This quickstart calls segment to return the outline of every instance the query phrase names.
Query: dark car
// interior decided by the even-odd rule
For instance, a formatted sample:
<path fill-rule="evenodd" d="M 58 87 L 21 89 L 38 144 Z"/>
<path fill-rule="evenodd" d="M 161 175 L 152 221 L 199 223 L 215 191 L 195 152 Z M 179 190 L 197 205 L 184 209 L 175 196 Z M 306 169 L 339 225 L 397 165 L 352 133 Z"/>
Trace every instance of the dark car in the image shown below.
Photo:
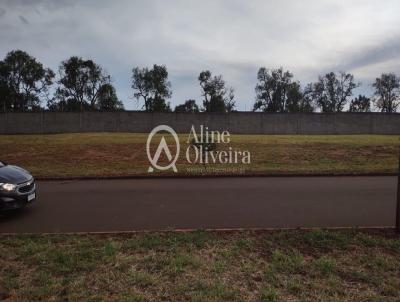
<path fill-rule="evenodd" d="M 17 166 L 9 165 L 4 162 L 0 162 L 0 210 L 10 210 L 22 208 L 36 199 L 36 187 L 33 176 L 29 172 Z"/>

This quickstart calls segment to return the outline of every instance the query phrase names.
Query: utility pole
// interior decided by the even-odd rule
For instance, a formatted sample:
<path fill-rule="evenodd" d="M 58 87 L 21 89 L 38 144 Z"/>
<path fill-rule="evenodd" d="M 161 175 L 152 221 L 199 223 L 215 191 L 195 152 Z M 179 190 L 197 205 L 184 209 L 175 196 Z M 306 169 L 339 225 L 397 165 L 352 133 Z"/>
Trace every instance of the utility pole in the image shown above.
<path fill-rule="evenodd" d="M 396 216 L 396 230 L 397 234 L 400 234 L 400 145 L 399 147 L 399 155 L 398 162 L 397 185 L 397 199 Z"/>

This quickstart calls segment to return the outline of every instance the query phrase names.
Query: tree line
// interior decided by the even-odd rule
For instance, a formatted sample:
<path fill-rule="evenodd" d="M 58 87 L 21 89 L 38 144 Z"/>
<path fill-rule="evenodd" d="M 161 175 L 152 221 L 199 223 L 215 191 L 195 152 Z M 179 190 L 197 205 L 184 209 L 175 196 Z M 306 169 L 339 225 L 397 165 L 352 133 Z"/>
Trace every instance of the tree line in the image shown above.
<path fill-rule="evenodd" d="M 44 110 L 57 111 L 113 111 L 124 110 L 123 102 L 118 98 L 110 76 L 100 65 L 89 59 L 73 56 L 60 63 L 57 76 L 50 68 L 46 68 L 35 58 L 22 50 L 12 50 L 0 63 L 0 112 L 19 112 Z M 258 71 L 253 110 L 268 112 L 313 112 L 317 110 L 324 112 L 342 112 L 348 104 L 349 112 L 370 112 L 374 105 L 380 112 L 396 112 L 400 105 L 400 77 L 393 73 L 384 73 L 373 82 L 374 94 L 370 97 L 362 95 L 353 98 L 353 91 L 362 84 L 355 81 L 353 74 L 343 72 L 332 72 L 319 76 L 317 81 L 303 86 L 295 80 L 292 73 L 281 68 L 271 69 L 261 67 Z M 198 106 L 195 99 L 190 99 L 172 109 L 168 100 L 173 95 L 166 66 L 154 64 L 151 68 L 142 68 L 136 67 L 132 69 L 131 86 L 134 98 L 143 103 L 143 110 L 150 112 L 232 112 L 236 107 L 234 88 L 228 86 L 221 75 L 214 75 L 208 70 L 200 72 L 198 78 L 202 99 L 202 106 Z"/>

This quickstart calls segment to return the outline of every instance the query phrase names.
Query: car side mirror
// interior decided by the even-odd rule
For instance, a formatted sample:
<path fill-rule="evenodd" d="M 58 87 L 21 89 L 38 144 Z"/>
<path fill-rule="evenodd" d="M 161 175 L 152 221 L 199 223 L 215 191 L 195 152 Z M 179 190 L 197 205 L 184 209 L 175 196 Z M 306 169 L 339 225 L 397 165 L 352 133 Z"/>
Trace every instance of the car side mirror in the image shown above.
<path fill-rule="evenodd" d="M 8 162 L 2 161 L 0 161 L 0 163 L 1 163 L 5 166 L 9 165 L 6 163 Z"/>

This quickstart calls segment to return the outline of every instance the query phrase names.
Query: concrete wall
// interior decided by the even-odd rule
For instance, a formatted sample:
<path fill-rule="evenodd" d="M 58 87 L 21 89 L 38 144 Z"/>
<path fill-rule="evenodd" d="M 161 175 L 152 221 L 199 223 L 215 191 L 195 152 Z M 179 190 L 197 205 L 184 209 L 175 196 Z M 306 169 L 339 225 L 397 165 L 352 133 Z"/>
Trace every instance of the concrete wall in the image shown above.
<path fill-rule="evenodd" d="M 188 133 L 192 124 L 198 127 L 202 125 L 206 126 L 211 130 L 227 130 L 234 134 L 385 134 L 400 135 L 400 114 L 364 113 L 291 113 L 287 114 L 281 113 L 264 113 L 242 112 L 227 114 L 214 114 L 202 113 L 196 114 L 174 113 L 149 113 L 134 111 L 126 111 L 124 112 L 85 112 L 81 113 L 53 112 L 19 113 L 0 113 L 0 134 L 28 134 L 86 132 L 137 132 L 148 133 L 157 125 L 166 124 L 174 128 L 179 133 Z"/>

